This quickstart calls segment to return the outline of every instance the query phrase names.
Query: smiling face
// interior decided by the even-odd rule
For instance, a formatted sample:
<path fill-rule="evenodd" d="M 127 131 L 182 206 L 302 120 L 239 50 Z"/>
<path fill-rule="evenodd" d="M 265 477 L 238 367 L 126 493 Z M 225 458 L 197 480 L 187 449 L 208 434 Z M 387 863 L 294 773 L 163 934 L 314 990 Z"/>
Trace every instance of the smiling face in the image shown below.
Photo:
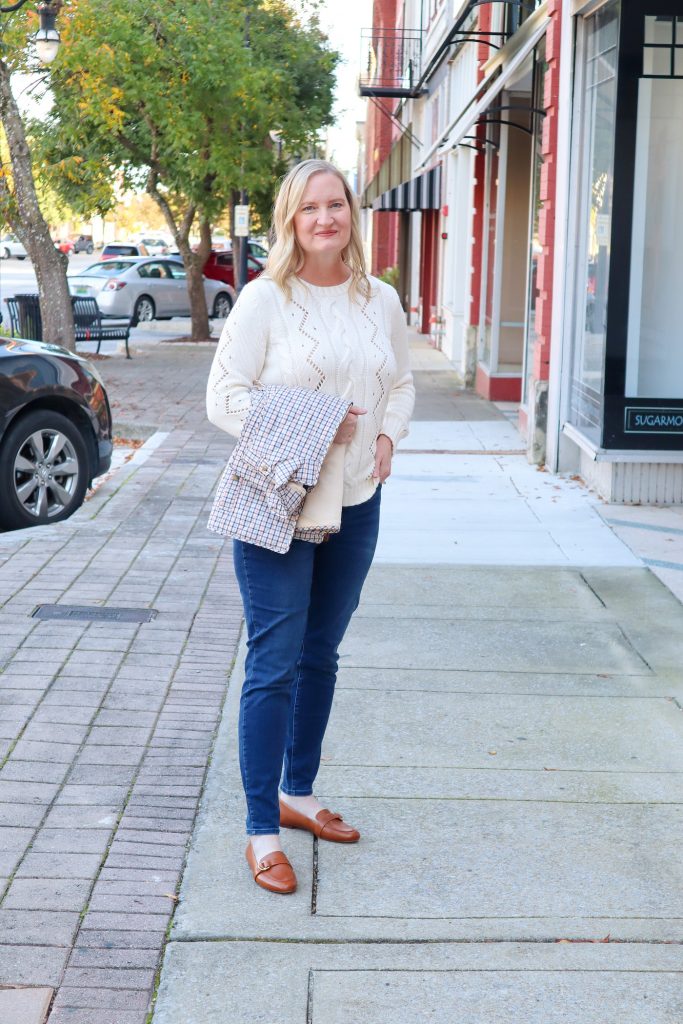
<path fill-rule="evenodd" d="M 339 257 L 350 241 L 352 212 L 345 191 L 343 183 L 337 175 L 327 172 L 320 172 L 312 175 L 308 180 L 302 198 L 294 217 L 293 224 L 296 238 L 307 260 L 312 257 L 334 258 Z"/>

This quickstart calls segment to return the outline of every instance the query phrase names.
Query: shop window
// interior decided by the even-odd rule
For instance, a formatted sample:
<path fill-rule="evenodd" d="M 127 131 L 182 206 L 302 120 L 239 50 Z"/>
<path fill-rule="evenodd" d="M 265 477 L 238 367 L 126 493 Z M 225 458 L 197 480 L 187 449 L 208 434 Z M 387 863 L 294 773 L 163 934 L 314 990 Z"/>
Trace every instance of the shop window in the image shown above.
<path fill-rule="evenodd" d="M 544 160 L 543 155 L 543 118 L 535 113 L 532 120 L 534 127 L 532 158 L 533 162 L 532 171 L 530 215 L 529 260 L 527 282 L 527 305 L 525 323 L 525 339 L 522 402 L 526 405 L 529 395 L 529 384 L 532 366 L 533 350 L 538 341 L 536 317 L 537 304 L 539 296 L 538 275 L 539 261 L 543 251 L 540 241 L 541 181 Z M 536 111 L 541 110 L 544 104 L 545 78 L 547 67 L 545 60 L 545 36 L 536 49 L 534 57 L 534 72 L 531 102 Z"/>
<path fill-rule="evenodd" d="M 683 18 L 648 16 L 645 20 L 645 43 L 643 57 L 643 75 L 638 84 L 636 143 L 626 377 L 626 395 L 630 397 L 659 398 L 683 398 L 683 346 L 679 343 L 683 318 L 683 251 L 680 240 L 683 235 L 683 79 L 680 65 L 683 54 Z"/>
<path fill-rule="evenodd" d="M 610 265 L 617 86 L 619 4 L 614 1 L 583 21 L 583 67 L 578 68 L 576 104 L 581 113 L 576 130 L 574 179 L 578 187 L 578 233 L 575 270 L 576 292 L 574 311 L 570 421 L 599 444 L 601 442 L 607 321 L 608 282 Z"/>
<path fill-rule="evenodd" d="M 498 316 L 497 305 L 497 293 L 495 288 L 498 223 L 498 204 L 500 161 L 499 157 L 500 141 L 500 125 L 492 125 L 486 130 L 490 143 L 486 148 L 486 158 L 485 211 L 484 264 L 482 270 L 482 317 L 479 341 L 478 360 L 490 368 L 492 361 L 492 344 L 494 327 Z"/>
<path fill-rule="evenodd" d="M 643 48 L 643 77 L 666 78 L 683 78 L 683 17 L 665 16 L 651 16 L 645 16 L 645 44 Z"/>
<path fill-rule="evenodd" d="M 506 30 L 508 35 L 512 35 L 530 16 L 534 11 L 541 4 L 542 0 L 520 0 L 520 2 L 514 2 L 507 5 L 506 22 Z"/>

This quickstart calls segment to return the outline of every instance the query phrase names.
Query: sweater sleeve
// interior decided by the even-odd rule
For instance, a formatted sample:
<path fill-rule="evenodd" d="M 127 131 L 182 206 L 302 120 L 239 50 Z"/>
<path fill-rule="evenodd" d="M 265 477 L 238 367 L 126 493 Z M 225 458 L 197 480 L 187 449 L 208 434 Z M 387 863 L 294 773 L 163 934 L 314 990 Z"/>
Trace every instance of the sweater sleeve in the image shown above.
<path fill-rule="evenodd" d="M 262 282 L 254 281 L 244 287 L 228 317 L 222 331 L 209 375 L 206 400 L 208 418 L 214 424 L 234 437 L 238 437 L 250 407 L 250 392 L 254 384 L 258 380 L 264 366 L 268 339 L 268 296 Z"/>
<path fill-rule="evenodd" d="M 410 365 L 407 321 L 397 293 L 394 288 L 388 286 L 387 290 L 390 294 L 388 298 L 391 342 L 397 365 L 397 373 L 389 397 L 380 433 L 386 434 L 390 438 L 394 450 L 400 440 L 408 434 L 408 426 L 415 402 L 415 390 Z"/>

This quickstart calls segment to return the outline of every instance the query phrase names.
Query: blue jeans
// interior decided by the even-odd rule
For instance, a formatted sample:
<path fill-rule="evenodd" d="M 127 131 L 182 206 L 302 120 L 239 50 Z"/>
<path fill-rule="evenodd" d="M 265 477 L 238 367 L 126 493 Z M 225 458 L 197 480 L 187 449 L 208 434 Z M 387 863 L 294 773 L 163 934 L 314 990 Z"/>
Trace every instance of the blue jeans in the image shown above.
<path fill-rule="evenodd" d="M 248 643 L 239 719 L 240 765 L 247 806 L 246 832 L 251 835 L 279 833 L 278 785 L 290 795 L 310 795 L 319 768 L 322 742 L 331 709 L 338 665 L 337 651 L 355 609 L 374 554 L 379 526 L 380 486 L 371 499 L 361 504 L 343 508 L 341 530 L 320 545 L 295 539 L 287 553 L 280 554 L 237 540 L 233 542 L 234 566 L 244 606 Z"/>

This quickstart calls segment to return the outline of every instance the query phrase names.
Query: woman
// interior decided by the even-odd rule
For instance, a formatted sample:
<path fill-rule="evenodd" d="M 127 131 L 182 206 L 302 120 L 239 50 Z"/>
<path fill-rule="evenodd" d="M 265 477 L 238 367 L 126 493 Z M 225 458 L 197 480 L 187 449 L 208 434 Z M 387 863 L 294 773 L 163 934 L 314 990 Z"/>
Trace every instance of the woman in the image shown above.
<path fill-rule="evenodd" d="M 247 806 L 247 858 L 257 885 L 282 894 L 296 889 L 296 876 L 280 845 L 280 826 L 303 828 L 328 841 L 356 842 L 360 832 L 323 807 L 312 792 L 336 682 L 337 650 L 358 602 L 374 554 L 379 526 L 380 488 L 390 474 L 394 446 L 406 433 L 414 401 L 405 318 L 395 289 L 366 274 L 360 233 L 357 201 L 341 173 L 328 161 L 307 160 L 294 167 L 283 180 L 273 209 L 274 242 L 263 275 L 243 288 L 222 332 L 208 382 L 207 407 L 210 421 L 237 437 L 250 407 L 250 390 L 255 382 L 308 388 L 350 399 L 352 404 L 333 441 L 345 447 L 343 508 L 340 531 L 319 545 L 295 539 L 284 555 L 234 539 L 234 563 L 244 607 L 249 642 L 239 716 L 240 765 Z"/>

